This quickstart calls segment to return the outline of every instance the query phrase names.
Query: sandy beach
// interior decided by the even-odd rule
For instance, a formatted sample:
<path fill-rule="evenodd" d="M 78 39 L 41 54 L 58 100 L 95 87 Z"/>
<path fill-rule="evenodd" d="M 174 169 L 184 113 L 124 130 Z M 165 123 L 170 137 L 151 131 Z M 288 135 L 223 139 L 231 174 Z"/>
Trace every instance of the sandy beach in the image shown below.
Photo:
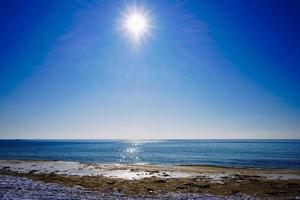
<path fill-rule="evenodd" d="M 229 168 L 209 166 L 180 166 L 158 165 L 136 165 L 114 164 L 90 164 L 74 162 L 56 161 L 23 161 L 15 160 L 11 161 L 3 160 L 0 163 L 0 174 L 2 178 L 2 186 L 1 191 L 4 191 L 3 186 L 11 184 L 8 177 L 18 178 L 17 182 L 22 185 L 24 181 L 28 181 L 41 184 L 56 184 L 61 185 L 69 189 L 80 189 L 79 193 L 83 191 L 92 191 L 96 199 L 107 198 L 102 195 L 108 195 L 111 199 L 126 198 L 135 198 L 138 194 L 139 198 L 166 199 L 191 199 L 217 199 L 222 197 L 222 199 L 245 199 L 249 198 L 268 199 L 295 199 L 300 198 L 300 170 L 294 169 L 265 169 L 243 168 Z"/>

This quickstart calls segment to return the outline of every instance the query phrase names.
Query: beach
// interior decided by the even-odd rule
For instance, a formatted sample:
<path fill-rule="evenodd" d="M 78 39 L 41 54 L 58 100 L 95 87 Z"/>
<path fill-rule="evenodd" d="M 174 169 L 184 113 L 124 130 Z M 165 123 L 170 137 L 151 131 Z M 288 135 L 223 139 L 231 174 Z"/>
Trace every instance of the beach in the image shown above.
<path fill-rule="evenodd" d="M 234 1 L 186 0 L 63 0 L 7 0 L 0 3 L 0 200 L 253 200 L 300 200 L 300 69 L 299 65 L 300 49 L 300 0 L 278 1 L 264 0 Z"/>
<path fill-rule="evenodd" d="M 33 181 L 30 179 L 18 177 L 10 176 L 4 176 L 0 175 L 0 199 L 34 199 L 32 200 L 41 199 L 59 199 L 57 200 L 65 199 L 63 200 L 70 199 L 77 200 L 81 199 L 98 200 L 107 200 L 111 199 L 122 200 L 134 200 L 141 199 L 145 200 L 164 199 L 164 200 L 169 199 L 180 200 L 185 199 L 214 200 L 231 200 L 244 199 L 253 200 L 258 199 L 249 196 L 243 195 L 227 196 L 227 197 L 205 194 L 183 193 L 171 193 L 155 195 L 127 195 L 120 193 L 116 192 L 112 192 L 102 193 L 90 191 L 85 190 L 79 187 L 65 187 L 57 184 L 38 182 L 40 181 Z"/>
<path fill-rule="evenodd" d="M 60 193 L 68 194 L 78 196 L 83 195 L 92 195 L 88 199 L 128 199 L 132 198 L 143 199 L 230 199 L 295 199 L 300 198 L 300 170 L 296 169 L 238 168 L 193 165 L 189 166 L 161 165 L 141 165 L 119 164 L 102 164 L 59 161 L 32 161 L 10 160 L 0 160 L 1 190 L 6 193 L 15 195 L 14 188 L 16 185 L 14 181 L 21 185 L 16 188 L 23 188 L 25 194 L 31 191 L 23 187 L 22 184 L 28 186 L 27 182 L 36 187 L 42 188 L 46 191 L 45 196 L 49 193 L 60 195 Z M 55 187 L 66 190 L 68 192 L 62 192 L 51 189 Z M 72 197 L 61 197 L 64 199 L 73 198 Z M 44 195 L 42 189 L 40 195 Z M 55 197 L 59 200 L 59 195 Z M 4 189 L 8 187 L 11 189 Z"/>

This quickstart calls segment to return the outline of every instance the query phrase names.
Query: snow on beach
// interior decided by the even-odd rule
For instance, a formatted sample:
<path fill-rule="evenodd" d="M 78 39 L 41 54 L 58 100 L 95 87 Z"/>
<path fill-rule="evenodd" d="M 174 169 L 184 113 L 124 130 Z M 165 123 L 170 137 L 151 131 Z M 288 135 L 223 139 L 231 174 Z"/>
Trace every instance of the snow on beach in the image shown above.
<path fill-rule="evenodd" d="M 194 171 L 187 167 L 186 168 L 177 166 L 146 166 L 115 164 L 88 164 L 76 162 L 60 161 L 22 161 L 4 160 L 0 160 L 0 169 L 7 169 L 11 171 L 25 173 L 54 173 L 60 175 L 92 176 L 102 176 L 112 178 L 120 178 L 128 180 L 136 180 L 145 178 L 149 178 L 154 176 L 160 178 L 187 178 L 200 177 L 208 179 L 212 181 L 221 181 L 225 177 L 233 177 L 237 171 L 236 170 L 223 172 L 217 171 L 198 170 Z M 260 177 L 271 180 L 281 180 L 300 179 L 300 175 L 296 174 L 291 174 L 288 172 L 273 172 L 259 171 L 254 174 Z"/>
<path fill-rule="evenodd" d="M 300 175 L 299 170 L 285 169 L 258 169 L 236 168 L 226 168 L 207 166 L 180 166 L 158 165 L 140 165 L 81 163 L 77 162 L 55 161 L 32 161 L 10 160 L 0 160 L 0 170 L 2 174 L 0 177 L 0 199 L 125 199 L 232 199 L 255 199 L 251 197 L 276 197 L 283 199 L 293 197 L 299 197 L 299 185 Z M 251 196 L 243 196 L 247 194 Z"/>
<path fill-rule="evenodd" d="M 187 200 L 192 199 L 205 200 L 234 200 L 243 199 L 254 200 L 258 198 L 255 198 L 243 195 L 235 196 L 220 196 L 197 194 L 193 194 L 171 193 L 160 195 L 153 196 L 143 195 L 135 196 L 125 195 L 121 193 L 100 193 L 88 191 L 83 189 L 79 187 L 67 187 L 56 184 L 39 182 L 27 178 L 10 176 L 0 176 L 0 199 L 3 200 L 41 200 L 39 199 L 48 200 L 52 199 L 61 200 L 66 200 L 70 199 L 75 200 L 87 199 L 92 200 L 107 200 L 111 199 L 120 200 L 135 200 L 139 199 L 144 200 L 165 199 L 172 199 L 176 200 L 183 199 Z"/>
<path fill-rule="evenodd" d="M 2 160 L 0 163 L 0 169 L 8 169 L 12 171 L 26 173 L 53 173 L 61 175 L 66 175 L 89 176 L 103 176 L 113 178 L 120 178 L 128 180 L 147 178 L 154 176 L 162 178 L 177 178 L 192 177 L 196 174 L 174 171 L 160 171 L 130 170 L 126 165 L 116 164 L 85 164 L 76 162 L 56 161 L 10 161 Z"/>

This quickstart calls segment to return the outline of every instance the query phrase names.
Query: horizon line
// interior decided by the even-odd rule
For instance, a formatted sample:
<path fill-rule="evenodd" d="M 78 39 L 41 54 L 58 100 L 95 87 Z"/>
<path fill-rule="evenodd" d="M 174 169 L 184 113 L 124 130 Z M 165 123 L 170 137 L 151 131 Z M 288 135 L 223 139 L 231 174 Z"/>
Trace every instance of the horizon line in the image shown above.
<path fill-rule="evenodd" d="M 300 138 L 155 138 L 157 139 L 153 138 L 136 139 L 122 138 L 90 138 L 92 139 L 84 138 L 0 138 L 0 140 L 118 140 L 137 141 L 158 140 L 300 140 Z"/>

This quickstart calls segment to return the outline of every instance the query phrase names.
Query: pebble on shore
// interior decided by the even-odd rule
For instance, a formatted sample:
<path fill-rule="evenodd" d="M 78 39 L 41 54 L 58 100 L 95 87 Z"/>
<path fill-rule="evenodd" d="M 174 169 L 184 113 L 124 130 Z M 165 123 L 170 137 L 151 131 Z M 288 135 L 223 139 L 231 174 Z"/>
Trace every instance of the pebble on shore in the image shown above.
<path fill-rule="evenodd" d="M 67 187 L 56 184 L 39 182 L 40 181 L 34 181 L 30 179 L 22 177 L 8 176 L 4 176 L 0 175 L 0 199 L 7 200 L 13 199 L 16 200 L 22 200 L 26 199 L 37 200 L 43 199 L 44 200 L 65 200 L 69 199 L 78 200 L 84 199 L 95 200 L 112 200 L 110 199 L 119 200 L 155 200 L 153 199 L 162 200 L 170 199 L 177 200 L 187 200 L 191 199 L 196 200 L 234 200 L 243 199 L 254 200 L 258 199 L 248 196 L 219 196 L 199 194 L 179 193 L 171 193 L 152 196 L 150 195 L 126 195 L 119 192 L 120 191 L 109 193 L 103 193 L 93 192 L 85 190 L 80 187 Z"/>

